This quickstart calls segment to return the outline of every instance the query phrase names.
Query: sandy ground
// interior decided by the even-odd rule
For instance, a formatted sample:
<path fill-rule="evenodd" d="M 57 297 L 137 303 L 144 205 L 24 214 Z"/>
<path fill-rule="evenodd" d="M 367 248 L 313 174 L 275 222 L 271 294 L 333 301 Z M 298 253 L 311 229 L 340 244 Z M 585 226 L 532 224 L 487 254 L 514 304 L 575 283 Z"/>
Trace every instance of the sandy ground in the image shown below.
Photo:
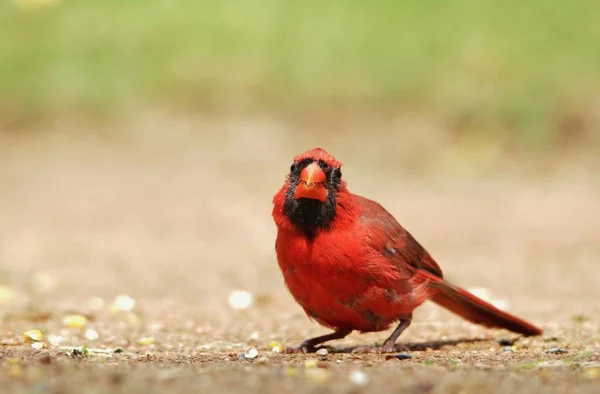
<path fill-rule="evenodd" d="M 277 122 L 159 119 L 148 117 L 113 130 L 111 126 L 90 126 L 76 119 L 53 125 L 44 137 L 33 133 L 18 138 L 0 137 L 0 331 L 0 392 L 54 393 L 247 391 L 252 392 L 359 392 L 472 393 L 491 392 L 596 393 L 600 384 L 600 305 L 598 301 L 600 244 L 600 184 L 585 167 L 553 169 L 542 177 L 523 176 L 508 162 L 497 168 L 479 152 L 469 154 L 490 175 L 480 176 L 451 148 L 444 148 L 416 133 L 400 133 L 401 124 L 387 137 L 375 129 L 368 139 L 355 134 L 322 136 L 306 126 L 283 126 Z M 329 355 L 284 355 L 271 351 L 274 342 L 292 347 L 306 337 L 328 332 L 307 319 L 284 288 L 272 248 L 276 231 L 270 217 L 272 196 L 281 185 L 293 155 L 315 145 L 323 145 L 345 163 L 344 174 L 352 190 L 380 201 L 434 255 L 450 280 L 465 287 L 482 287 L 509 310 L 544 328 L 543 337 L 523 339 L 505 331 L 489 330 L 467 323 L 429 303 L 416 312 L 414 323 L 402 338 L 413 356 L 409 360 L 336 352 L 384 339 L 388 333 L 353 335 L 333 343 Z M 237 289 L 251 292 L 255 301 L 248 309 L 234 310 L 228 303 L 228 294 Z M 117 311 L 112 304 L 117 295 L 127 295 L 136 301 L 132 311 Z M 84 328 L 70 328 L 62 320 L 71 313 L 88 317 Z M 23 332 L 36 329 L 44 334 L 42 345 L 24 341 Z M 251 346 L 258 348 L 259 356 L 249 361 L 238 356 Z M 86 127 L 91 133 L 55 135 L 56 131 Z M 420 124 L 423 135 L 436 135 L 436 125 Z M 87 345 L 87 354 L 79 355 L 71 349 Z"/>

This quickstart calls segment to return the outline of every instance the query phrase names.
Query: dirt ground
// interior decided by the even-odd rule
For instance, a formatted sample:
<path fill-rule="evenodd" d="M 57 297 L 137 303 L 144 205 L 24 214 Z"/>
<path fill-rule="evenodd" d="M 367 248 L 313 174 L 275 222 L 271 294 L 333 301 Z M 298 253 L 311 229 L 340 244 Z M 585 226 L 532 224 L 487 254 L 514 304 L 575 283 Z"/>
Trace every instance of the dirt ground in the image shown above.
<path fill-rule="evenodd" d="M 354 135 L 322 137 L 306 126 L 295 126 L 295 138 L 278 122 L 159 119 L 151 116 L 110 129 L 114 126 L 91 126 L 78 119 L 55 123 L 42 137 L 34 132 L 17 138 L 0 135 L 0 392 L 33 393 L 289 392 L 528 393 L 593 393 L 600 387 L 600 278 L 598 266 L 600 255 L 600 183 L 591 169 L 574 160 L 539 177 L 521 173 L 508 161 L 486 160 L 498 152 L 471 152 L 470 156 L 488 175 L 477 174 L 454 148 L 441 148 L 424 136 L 401 134 L 402 123 L 386 137 L 375 129 L 368 139 Z M 328 355 L 284 355 L 271 350 L 279 344 L 293 346 L 309 336 L 328 332 L 307 319 L 285 289 L 273 253 L 275 229 L 271 219 L 271 198 L 281 184 L 294 154 L 319 144 L 345 162 L 344 174 L 352 191 L 379 200 L 434 255 L 450 280 L 465 287 L 485 289 L 508 310 L 544 328 L 542 337 L 526 338 L 469 324 L 433 305 L 424 305 L 400 340 L 408 346 L 412 359 L 403 360 L 377 355 L 360 355 L 344 352 L 350 347 L 382 341 L 388 333 L 353 335 L 333 343 Z M 234 289 L 247 291 L 254 297 L 251 307 L 233 310 L 227 298 Z M 27 330 L 40 330 L 44 337 L 39 341 L 23 338 Z M 252 345 L 260 352 L 254 360 L 240 357 Z M 422 135 L 435 135 L 435 125 L 421 124 Z M 126 300 L 117 308 L 113 301 L 121 294 L 132 298 L 136 305 Z M 63 134 L 55 132 L 87 127 L 90 133 Z"/>

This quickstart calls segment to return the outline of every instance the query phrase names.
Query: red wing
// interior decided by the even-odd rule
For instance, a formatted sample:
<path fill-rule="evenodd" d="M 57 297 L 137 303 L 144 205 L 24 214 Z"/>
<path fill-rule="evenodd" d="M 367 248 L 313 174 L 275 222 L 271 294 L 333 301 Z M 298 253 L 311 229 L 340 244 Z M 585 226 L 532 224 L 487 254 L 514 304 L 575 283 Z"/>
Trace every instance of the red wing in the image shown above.
<path fill-rule="evenodd" d="M 415 268 L 424 270 L 442 278 L 443 276 L 441 269 L 428 253 L 414 238 L 408 231 L 403 228 L 393 216 L 378 203 L 363 197 L 355 195 L 357 201 L 362 209 L 362 214 L 360 220 L 367 230 L 368 236 L 366 242 L 374 249 L 379 251 L 384 255 L 392 262 L 399 266 L 407 264 Z"/>

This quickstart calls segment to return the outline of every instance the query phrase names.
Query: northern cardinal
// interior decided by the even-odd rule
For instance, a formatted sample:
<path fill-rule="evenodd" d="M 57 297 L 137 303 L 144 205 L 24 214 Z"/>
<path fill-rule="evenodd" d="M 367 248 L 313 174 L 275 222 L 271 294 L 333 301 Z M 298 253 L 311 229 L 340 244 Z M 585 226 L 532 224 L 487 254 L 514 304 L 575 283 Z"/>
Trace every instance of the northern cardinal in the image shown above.
<path fill-rule="evenodd" d="M 388 329 L 392 323 L 399 323 L 381 347 L 363 347 L 355 350 L 367 352 L 393 352 L 398 338 L 411 322 L 413 310 L 429 299 L 469 321 L 488 327 L 504 328 L 527 336 L 540 335 L 542 330 L 517 317 L 502 311 L 465 290 L 444 280 L 441 269 L 424 248 L 378 203 L 350 192 L 342 176 L 341 163 L 323 149 L 315 148 L 295 157 L 284 185 L 274 197 L 272 215 L 277 227 L 276 254 L 285 283 L 292 295 L 309 317 L 324 326 L 333 329 L 334 333 L 304 340 L 299 347 L 287 351 L 314 352 L 316 346 L 327 341 L 344 338 L 354 330 L 361 332 L 375 332 Z"/>

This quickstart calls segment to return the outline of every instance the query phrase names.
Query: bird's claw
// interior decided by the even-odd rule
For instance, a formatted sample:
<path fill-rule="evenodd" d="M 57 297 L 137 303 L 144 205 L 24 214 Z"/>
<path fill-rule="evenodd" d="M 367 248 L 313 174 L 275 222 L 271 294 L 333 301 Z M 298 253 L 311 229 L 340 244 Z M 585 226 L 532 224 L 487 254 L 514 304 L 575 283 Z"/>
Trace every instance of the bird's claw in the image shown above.
<path fill-rule="evenodd" d="M 307 349 L 306 348 L 298 347 L 286 347 L 283 351 L 282 353 L 287 354 L 292 354 L 307 353 Z"/>
<path fill-rule="evenodd" d="M 318 349 L 311 345 L 310 344 L 302 343 L 301 345 L 297 347 L 287 348 L 284 349 L 283 353 L 288 354 L 296 354 L 303 353 L 301 354 L 313 353 L 317 351 Z"/>

